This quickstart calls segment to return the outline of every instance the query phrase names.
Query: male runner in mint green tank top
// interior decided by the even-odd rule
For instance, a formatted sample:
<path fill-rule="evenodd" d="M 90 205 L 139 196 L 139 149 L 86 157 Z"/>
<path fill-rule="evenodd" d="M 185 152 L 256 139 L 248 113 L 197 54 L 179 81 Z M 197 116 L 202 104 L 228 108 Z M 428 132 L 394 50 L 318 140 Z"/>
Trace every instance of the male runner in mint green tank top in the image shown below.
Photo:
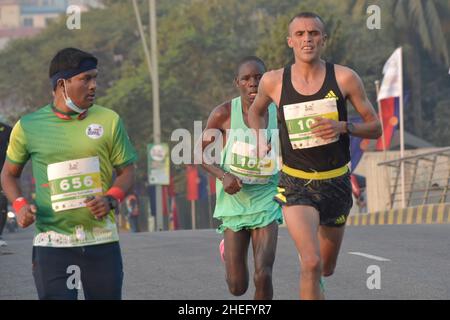
<path fill-rule="evenodd" d="M 240 96 L 224 103 L 215 108 L 210 115 L 202 140 L 202 151 L 214 141 L 208 134 L 209 129 L 220 130 L 222 139 L 223 147 L 221 154 L 220 165 L 202 164 L 203 168 L 217 178 L 216 183 L 216 205 L 214 217 L 222 221 L 218 231 L 224 233 L 226 279 L 230 292 L 237 296 L 244 294 L 248 288 L 249 276 L 247 265 L 248 248 L 251 240 L 253 249 L 255 268 L 254 276 L 255 290 L 254 299 L 273 299 L 272 270 L 275 257 L 278 229 L 278 224 L 282 222 L 281 208 L 271 197 L 277 193 L 278 176 L 275 161 L 269 160 L 263 163 L 253 162 L 257 158 L 250 155 L 251 141 L 246 141 L 244 136 L 249 135 L 247 112 L 256 95 L 259 81 L 265 71 L 265 66 L 262 60 L 254 56 L 244 58 L 238 65 L 235 83 L 240 92 Z M 276 109 L 274 105 L 266 115 L 266 125 L 269 139 L 276 130 Z"/>

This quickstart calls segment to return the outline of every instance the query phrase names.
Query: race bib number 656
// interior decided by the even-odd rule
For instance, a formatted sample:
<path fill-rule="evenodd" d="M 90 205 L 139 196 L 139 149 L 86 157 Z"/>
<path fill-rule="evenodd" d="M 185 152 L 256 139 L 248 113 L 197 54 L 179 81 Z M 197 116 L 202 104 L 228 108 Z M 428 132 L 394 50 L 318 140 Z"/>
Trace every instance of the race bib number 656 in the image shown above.
<path fill-rule="evenodd" d="M 85 206 L 84 200 L 90 195 L 98 195 L 102 194 L 102 187 L 100 174 L 99 157 L 87 158 L 72 160 L 51 164 L 48 166 L 47 170 L 51 195 L 52 208 L 56 212 L 83 207 Z"/>

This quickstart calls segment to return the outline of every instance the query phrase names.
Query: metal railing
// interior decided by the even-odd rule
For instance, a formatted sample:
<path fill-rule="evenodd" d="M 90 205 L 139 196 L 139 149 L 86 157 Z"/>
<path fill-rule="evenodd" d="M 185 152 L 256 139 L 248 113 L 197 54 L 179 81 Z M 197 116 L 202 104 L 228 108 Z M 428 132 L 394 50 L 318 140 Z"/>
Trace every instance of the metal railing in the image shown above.
<path fill-rule="evenodd" d="M 390 205 L 391 209 L 400 206 L 397 204 L 402 202 L 401 181 L 401 163 L 404 162 L 405 180 L 405 203 L 407 207 L 435 203 L 439 203 L 450 202 L 450 147 L 446 147 L 438 150 L 388 161 L 378 163 L 379 166 L 386 166 L 388 170 L 390 190 Z"/>

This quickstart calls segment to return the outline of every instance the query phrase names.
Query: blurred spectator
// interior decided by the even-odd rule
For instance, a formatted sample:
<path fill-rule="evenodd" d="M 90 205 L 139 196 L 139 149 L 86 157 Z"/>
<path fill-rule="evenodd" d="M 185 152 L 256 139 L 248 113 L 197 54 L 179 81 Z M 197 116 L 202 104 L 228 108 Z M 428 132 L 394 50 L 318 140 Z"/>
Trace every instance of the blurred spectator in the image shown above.
<path fill-rule="evenodd" d="M 9 140 L 12 128 L 8 125 L 4 123 L 3 119 L 0 119 L 0 171 L 3 167 L 6 154 L 6 149 L 8 145 Z M 3 193 L 0 185 L 0 247 L 8 244 L 2 239 L 2 235 L 5 224 L 6 224 L 8 208 L 8 201 L 6 197 Z"/>
<path fill-rule="evenodd" d="M 138 223 L 139 214 L 140 214 L 138 199 L 136 194 L 134 193 L 130 193 L 126 198 L 126 204 L 127 214 L 131 232 L 139 232 Z"/>

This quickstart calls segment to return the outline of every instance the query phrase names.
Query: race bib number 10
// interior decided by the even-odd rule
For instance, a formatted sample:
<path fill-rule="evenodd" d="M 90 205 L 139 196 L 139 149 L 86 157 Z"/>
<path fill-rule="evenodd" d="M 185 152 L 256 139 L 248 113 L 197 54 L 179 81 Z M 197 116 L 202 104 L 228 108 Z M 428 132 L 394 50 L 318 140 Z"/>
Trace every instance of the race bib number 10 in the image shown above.
<path fill-rule="evenodd" d="M 315 122 L 314 118 L 319 117 L 326 118 L 338 121 L 338 111 L 335 99 L 322 99 L 320 100 L 310 101 L 302 103 L 287 105 L 283 107 L 285 119 L 291 145 L 293 149 L 302 149 L 325 145 L 337 141 L 338 137 L 326 140 L 324 139 L 318 138 L 311 133 L 311 125 Z"/>
<path fill-rule="evenodd" d="M 52 209 L 57 212 L 78 208 L 86 206 L 84 202 L 87 196 L 102 195 L 102 187 L 100 173 L 99 157 L 92 157 L 55 163 L 48 166 L 47 170 L 51 195 Z"/>

